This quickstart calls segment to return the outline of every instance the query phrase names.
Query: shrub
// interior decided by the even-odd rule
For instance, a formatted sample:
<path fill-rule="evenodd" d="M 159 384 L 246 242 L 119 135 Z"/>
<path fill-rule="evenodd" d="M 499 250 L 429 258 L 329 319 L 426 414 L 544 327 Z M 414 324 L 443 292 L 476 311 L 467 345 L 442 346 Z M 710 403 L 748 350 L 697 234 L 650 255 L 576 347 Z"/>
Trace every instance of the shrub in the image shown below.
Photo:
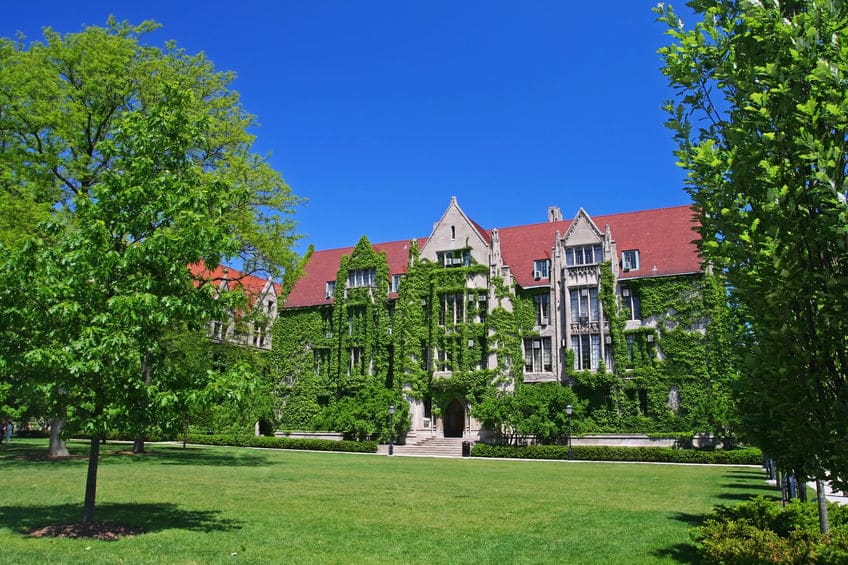
<path fill-rule="evenodd" d="M 708 562 L 733 564 L 738 563 L 835 564 L 848 562 L 848 526 L 844 522 L 848 510 L 835 504 L 829 504 L 828 509 L 831 531 L 826 537 L 819 534 L 817 504 L 794 501 L 784 507 L 772 500 L 759 497 L 734 507 L 718 506 L 706 518 L 703 524 L 692 532 L 692 537 L 698 544 L 699 553 Z"/>
<path fill-rule="evenodd" d="M 366 453 L 376 453 L 378 445 L 376 441 L 341 441 L 305 438 L 289 438 L 258 436 L 235 438 L 231 435 L 188 434 L 187 443 L 222 446 L 256 447 L 282 449 L 293 449 L 319 451 L 353 452 Z"/>
<path fill-rule="evenodd" d="M 580 446 L 576 446 L 571 449 L 574 460 L 688 463 L 708 464 L 759 465 L 762 460 L 761 450 L 754 448 L 731 450 L 705 451 L 655 447 Z M 489 457 L 535 459 L 568 459 L 568 447 L 555 445 L 508 446 L 477 443 L 473 446 L 471 454 L 477 457 Z"/>
<path fill-rule="evenodd" d="M 831 531 L 827 535 L 822 537 L 822 542 L 817 546 L 814 558 L 816 563 L 827 565 L 840 565 L 848 563 L 848 526 L 831 527 Z"/>
<path fill-rule="evenodd" d="M 738 521 L 731 520 L 723 522 L 709 520 L 699 528 L 695 540 L 699 542 L 699 553 L 708 562 L 732 564 L 755 563 L 810 564 L 810 557 L 813 547 L 812 541 L 801 530 L 795 530 L 787 539 L 772 531 L 760 529 L 742 520 Z"/>

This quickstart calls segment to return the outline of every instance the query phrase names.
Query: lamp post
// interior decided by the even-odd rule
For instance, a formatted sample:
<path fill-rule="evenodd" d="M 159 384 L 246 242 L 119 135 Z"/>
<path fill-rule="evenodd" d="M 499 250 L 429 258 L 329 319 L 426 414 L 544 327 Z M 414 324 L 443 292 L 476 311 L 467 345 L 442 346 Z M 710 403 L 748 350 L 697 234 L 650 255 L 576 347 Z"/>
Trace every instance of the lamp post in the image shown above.
<path fill-rule="evenodd" d="M 390 428 L 389 433 L 390 431 L 389 444 L 389 456 L 393 455 L 393 439 L 394 431 L 393 422 L 393 418 L 395 411 L 395 407 L 393 404 L 389 406 L 390 424 Z"/>
<path fill-rule="evenodd" d="M 568 417 L 568 448 L 567 459 L 570 460 L 573 458 L 572 443 L 572 421 L 573 409 L 572 405 L 568 404 L 565 409 Z"/>

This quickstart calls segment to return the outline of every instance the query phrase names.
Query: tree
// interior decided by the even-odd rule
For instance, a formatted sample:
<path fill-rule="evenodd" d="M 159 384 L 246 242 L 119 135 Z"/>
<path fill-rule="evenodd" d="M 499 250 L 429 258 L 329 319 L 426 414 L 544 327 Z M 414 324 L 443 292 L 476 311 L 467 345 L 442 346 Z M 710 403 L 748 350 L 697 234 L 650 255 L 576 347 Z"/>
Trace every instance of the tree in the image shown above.
<path fill-rule="evenodd" d="M 223 316 L 225 308 L 238 308 L 236 292 L 217 297 L 209 281 L 193 279 L 188 266 L 202 262 L 211 269 L 222 261 L 240 259 L 246 273 L 265 272 L 277 276 L 295 262 L 292 212 L 298 201 L 276 171 L 251 151 L 253 117 L 242 110 L 236 93 L 228 88 L 233 75 L 218 72 L 200 55 L 190 57 L 170 43 L 164 49 L 142 46 L 138 39 L 156 25 L 149 22 L 136 26 L 110 20 L 108 26 L 63 36 L 45 29 L 45 43 L 0 42 L 0 103 L 2 160 L 12 173 L 3 175 L 3 186 L 34 194 L 52 195 L 50 221 L 26 243 L 16 246 L 1 267 L 0 315 L 14 322 L 19 339 L 0 345 L 2 375 L 24 375 L 47 384 L 60 384 L 68 410 L 68 428 L 92 434 L 82 522 L 93 523 L 100 436 L 122 414 L 148 412 L 151 397 L 169 385 L 155 370 L 169 330 L 183 323 L 190 330 L 198 330 L 207 319 Z"/>
<path fill-rule="evenodd" d="M 848 212 L 846 205 L 846 154 L 848 126 L 848 4 L 823 0 L 767 0 L 743 2 L 732 0 L 696 0 L 688 4 L 701 19 L 688 31 L 670 5 L 655 8 L 674 42 L 661 50 L 665 72 L 677 96 L 666 104 L 678 144 L 678 162 L 688 170 L 687 187 L 699 215 L 702 256 L 727 276 L 729 299 L 739 310 L 747 364 L 742 379 L 741 415 L 749 437 L 798 478 L 828 479 L 841 488 L 848 486 L 848 390 L 846 386 L 848 323 Z M 820 524 L 826 530 L 826 513 Z"/>
<path fill-rule="evenodd" d="M 540 444 L 561 444 L 567 442 L 570 423 L 565 406 L 573 405 L 578 413 L 583 411 L 583 406 L 572 389 L 556 383 L 540 383 L 534 384 L 518 383 L 513 391 L 493 390 L 488 391 L 481 400 L 472 407 L 472 415 L 481 421 L 485 428 L 495 431 L 497 441 L 505 444 L 524 442 L 531 436 Z"/>

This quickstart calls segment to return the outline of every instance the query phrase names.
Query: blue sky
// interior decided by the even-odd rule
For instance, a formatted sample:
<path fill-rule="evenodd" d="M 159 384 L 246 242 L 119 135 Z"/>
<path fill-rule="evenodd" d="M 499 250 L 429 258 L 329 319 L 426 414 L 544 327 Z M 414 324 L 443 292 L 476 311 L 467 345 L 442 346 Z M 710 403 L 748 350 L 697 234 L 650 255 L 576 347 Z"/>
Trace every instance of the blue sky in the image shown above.
<path fill-rule="evenodd" d="M 668 40 L 650 8 L 656 3 L 640 0 L 610 0 L 606 2 L 514 1 L 281 0 L 277 2 L 148 0 L 144 2 L 43 0 L 30 2 L 3 2 L 0 35 L 11 38 L 20 30 L 30 39 L 40 39 L 43 25 L 62 33 L 81 31 L 84 25 L 104 25 L 109 14 L 134 23 L 153 18 L 164 26 L 144 40 L 156 46 L 171 38 L 189 52 L 203 51 L 219 70 L 233 70 L 245 109 L 258 116 L 256 151 L 268 153 L 295 193 L 309 200 L 297 213 L 304 248 L 311 243 L 318 249 L 353 246 L 364 233 L 374 243 L 427 236 L 454 194 L 467 214 L 486 228 L 543 222 L 549 205 L 558 205 L 569 218 L 582 206 L 593 215 L 686 204 L 690 201 L 682 188 L 684 172 L 675 166 L 674 147 L 661 105 L 670 94 L 656 50 Z"/>

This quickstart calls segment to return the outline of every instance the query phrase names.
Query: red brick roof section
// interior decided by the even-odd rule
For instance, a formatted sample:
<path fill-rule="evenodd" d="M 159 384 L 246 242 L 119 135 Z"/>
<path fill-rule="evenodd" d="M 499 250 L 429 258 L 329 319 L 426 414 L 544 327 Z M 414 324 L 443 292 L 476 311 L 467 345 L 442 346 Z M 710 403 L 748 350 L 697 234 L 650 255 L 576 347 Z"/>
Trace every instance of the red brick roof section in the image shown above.
<path fill-rule="evenodd" d="M 693 212 L 688 205 L 634 212 L 591 217 L 601 232 L 609 223 L 619 256 L 614 259 L 620 264 L 622 251 L 639 250 L 639 269 L 620 273 L 621 279 L 698 273 L 702 270 L 697 248 L 693 242 L 697 237 Z M 533 273 L 534 259 L 550 259 L 557 230 L 563 237 L 571 225 L 571 220 L 503 228 L 499 229 L 503 261 L 510 269 L 517 283 L 526 288 L 550 283 L 548 279 L 534 280 Z M 346 248 L 314 252 L 305 268 L 305 273 L 295 284 L 286 301 L 285 307 L 304 307 L 332 303 L 332 299 L 325 298 L 326 281 L 335 281 L 342 255 L 350 255 L 355 247 Z M 374 244 L 375 249 L 386 252 L 390 275 L 406 273 L 410 241 Z M 478 227 L 486 240 L 491 242 L 491 232 Z M 426 237 L 418 240 L 419 249 L 425 245 Z"/>
<path fill-rule="evenodd" d="M 312 306 L 324 304 L 332 304 L 332 299 L 325 298 L 325 290 L 327 281 L 335 281 L 339 269 L 342 255 L 352 255 L 354 247 L 336 249 L 313 252 L 304 270 L 304 274 L 295 283 L 285 302 L 285 307 L 290 308 Z M 406 240 L 372 245 L 379 252 L 385 252 L 389 270 L 389 275 L 403 274 L 407 272 L 409 254 L 410 240 Z M 422 248 L 426 242 L 426 238 L 418 238 L 418 249 Z"/>
<path fill-rule="evenodd" d="M 238 288 L 243 288 L 247 296 L 253 298 L 258 297 L 264 289 L 268 281 L 255 275 L 245 274 L 235 269 L 221 265 L 212 270 L 207 269 L 204 264 L 193 264 L 188 267 L 195 280 L 195 285 L 199 286 L 202 280 L 219 289 L 225 280 L 228 291 Z M 279 297 L 281 290 L 281 285 L 274 283 L 275 292 Z"/>
<path fill-rule="evenodd" d="M 681 206 L 617 214 L 590 217 L 602 233 L 609 224 L 618 254 L 615 259 L 621 267 L 621 252 L 629 250 L 639 250 L 639 269 L 619 273 L 619 278 L 624 279 L 697 273 L 703 270 L 695 241 L 698 235 L 694 230 L 697 226 L 692 209 L 687 206 Z M 560 221 L 499 229 L 503 262 L 508 266 L 517 283 L 525 288 L 549 283 L 547 279 L 536 281 L 533 277 L 533 260 L 549 258 L 557 229 L 563 237 L 568 231 L 571 221 Z"/>
<path fill-rule="evenodd" d="M 478 232 L 487 245 L 491 246 L 491 233 L 487 230 L 481 226 L 475 221 L 469 218 L 469 220 Z"/>
<path fill-rule="evenodd" d="M 609 223 L 616 243 L 620 267 L 622 251 L 639 250 L 639 269 L 619 273 L 619 279 L 628 279 L 655 276 L 666 276 L 701 272 L 703 268 L 696 241 L 700 238 L 695 230 L 698 225 L 694 212 L 689 206 L 671 207 L 595 218 L 596 223 L 602 230 L 605 224 Z"/>

